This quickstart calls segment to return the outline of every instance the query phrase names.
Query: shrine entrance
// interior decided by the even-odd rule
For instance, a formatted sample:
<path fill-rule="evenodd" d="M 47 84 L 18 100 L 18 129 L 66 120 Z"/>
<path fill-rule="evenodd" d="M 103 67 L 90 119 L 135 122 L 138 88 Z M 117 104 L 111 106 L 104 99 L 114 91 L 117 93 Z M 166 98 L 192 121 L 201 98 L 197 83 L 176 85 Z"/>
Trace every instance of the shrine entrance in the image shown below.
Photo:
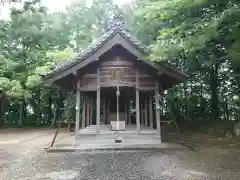
<path fill-rule="evenodd" d="M 132 115 L 133 115 L 131 111 L 135 105 L 135 98 L 132 98 L 135 96 L 135 92 L 134 88 L 122 87 L 124 88 L 119 88 L 119 94 L 117 94 L 117 87 L 115 87 L 110 88 L 102 88 L 101 91 L 101 103 L 101 124 L 107 124 L 112 126 L 111 130 L 117 130 L 117 122 L 119 119 L 119 130 L 125 130 L 127 124 L 132 124 Z"/>

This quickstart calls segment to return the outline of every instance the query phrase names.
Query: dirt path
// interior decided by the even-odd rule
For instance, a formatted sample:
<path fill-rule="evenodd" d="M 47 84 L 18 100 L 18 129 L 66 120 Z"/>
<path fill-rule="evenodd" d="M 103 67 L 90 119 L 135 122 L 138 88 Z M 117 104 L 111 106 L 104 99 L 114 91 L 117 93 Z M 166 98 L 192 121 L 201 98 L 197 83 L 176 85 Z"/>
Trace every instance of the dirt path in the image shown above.
<path fill-rule="evenodd" d="M 162 180 L 196 180 L 200 179 L 223 180 L 227 179 L 236 180 L 240 179 L 240 175 L 239 152 L 238 145 L 229 145 L 230 141 L 222 142 L 204 139 L 203 136 L 185 138 L 185 142 L 194 144 L 196 147 L 196 151 L 184 150 L 176 150 L 156 152 L 155 153 L 147 152 L 104 152 L 100 154 L 94 152 L 86 154 L 74 153 L 57 153 L 49 154 L 44 151 L 44 147 L 52 141 L 55 130 L 44 129 L 40 130 L 24 130 L 0 131 L 0 180 L 27 180 L 33 179 L 40 180 L 44 179 L 48 180 L 59 179 L 69 180 L 80 179 L 93 179 L 106 180 L 121 179 L 120 176 L 127 180 L 128 179 L 137 180 L 135 179 Z M 70 134 L 61 131 L 57 141 L 65 137 Z"/>
<path fill-rule="evenodd" d="M 50 144 L 56 130 L 54 129 L 9 129 L 5 130 L 1 130 L 0 133 L 0 171 L 2 170 L 1 169 L 5 168 L 15 161 L 21 161 L 21 159 L 27 156 L 31 156 L 35 154 L 40 150 L 42 150 Z M 62 130 L 58 135 L 56 141 L 57 141 L 68 135 L 69 133 L 64 130 Z"/>

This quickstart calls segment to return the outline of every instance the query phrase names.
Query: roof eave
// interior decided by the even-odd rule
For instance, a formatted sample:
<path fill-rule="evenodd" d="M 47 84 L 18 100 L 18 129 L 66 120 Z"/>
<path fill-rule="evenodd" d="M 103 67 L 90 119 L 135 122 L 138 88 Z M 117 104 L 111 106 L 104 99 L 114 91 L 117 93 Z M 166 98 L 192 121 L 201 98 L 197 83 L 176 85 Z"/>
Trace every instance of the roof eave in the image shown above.
<path fill-rule="evenodd" d="M 107 36 L 102 40 L 97 43 L 96 47 L 90 50 L 87 50 L 84 55 L 75 55 L 77 56 L 69 61 L 73 61 L 72 62 L 70 65 L 59 68 L 50 73 L 45 75 L 45 78 L 50 79 L 48 78 L 52 78 L 56 73 L 59 73 L 67 70 L 74 66 L 85 59 L 87 59 L 90 54 L 96 51 L 102 47 L 105 43 L 115 35 L 119 32 L 117 31 L 113 31 L 109 33 L 108 36 Z"/>

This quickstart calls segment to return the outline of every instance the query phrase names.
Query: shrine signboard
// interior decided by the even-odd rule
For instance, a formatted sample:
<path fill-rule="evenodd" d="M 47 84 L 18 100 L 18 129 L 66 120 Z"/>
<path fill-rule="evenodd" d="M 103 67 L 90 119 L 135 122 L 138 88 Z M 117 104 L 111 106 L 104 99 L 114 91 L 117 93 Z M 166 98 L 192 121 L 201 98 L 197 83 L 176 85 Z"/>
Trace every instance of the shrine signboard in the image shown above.
<path fill-rule="evenodd" d="M 124 80 L 124 69 L 122 68 L 113 68 L 112 71 L 112 80 L 115 82 L 119 82 Z"/>

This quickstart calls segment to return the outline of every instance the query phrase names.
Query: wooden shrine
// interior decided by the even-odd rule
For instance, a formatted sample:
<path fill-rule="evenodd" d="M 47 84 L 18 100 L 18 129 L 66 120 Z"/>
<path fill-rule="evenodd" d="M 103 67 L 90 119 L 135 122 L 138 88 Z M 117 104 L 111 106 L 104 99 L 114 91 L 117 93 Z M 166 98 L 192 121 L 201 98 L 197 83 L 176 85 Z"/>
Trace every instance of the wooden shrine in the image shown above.
<path fill-rule="evenodd" d="M 134 38 L 123 28 L 119 25 L 115 25 L 95 43 L 74 58 L 68 61 L 57 68 L 51 73 L 44 76 L 44 80 L 45 84 L 50 84 L 69 91 L 76 89 L 76 118 L 75 133 L 77 134 L 80 128 L 84 128 L 91 125 L 96 125 L 96 131 L 98 135 L 101 131 L 100 124 L 111 124 L 112 130 L 125 130 L 128 124 L 136 124 L 136 132 L 140 134 L 140 125 L 148 126 L 152 128 L 156 127 L 159 136 L 160 134 L 160 113 L 158 109 L 159 105 L 159 92 L 165 90 L 187 80 L 187 74 L 173 68 L 166 64 L 158 65 L 146 59 L 147 55 L 150 53 L 138 40 Z"/>

